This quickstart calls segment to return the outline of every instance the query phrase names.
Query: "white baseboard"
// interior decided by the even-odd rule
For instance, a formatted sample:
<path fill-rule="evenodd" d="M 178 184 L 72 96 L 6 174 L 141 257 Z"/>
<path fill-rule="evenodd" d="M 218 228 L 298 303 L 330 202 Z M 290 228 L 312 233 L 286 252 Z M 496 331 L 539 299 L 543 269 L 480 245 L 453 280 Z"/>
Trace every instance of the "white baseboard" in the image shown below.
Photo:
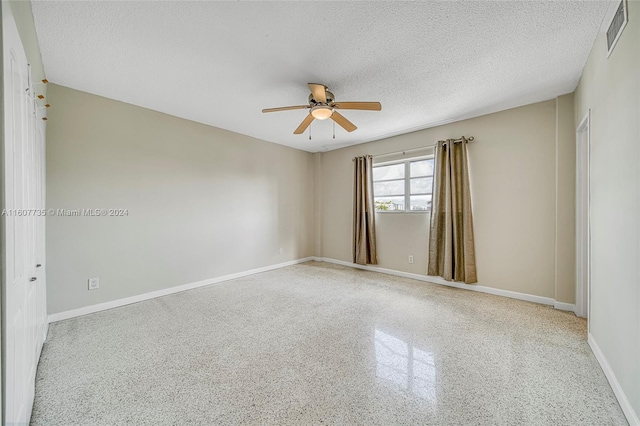
<path fill-rule="evenodd" d="M 328 258 L 315 257 L 312 260 L 327 262 L 355 268 L 418 280 L 433 283 L 479 292 L 542 304 L 546 305 L 555 306 L 556 302 L 553 298 L 544 297 L 483 286 L 447 281 L 440 277 L 429 276 L 399 271 L 373 266 L 356 264 L 349 262 Z"/>
<path fill-rule="evenodd" d="M 560 310 L 568 311 L 573 312 L 575 313 L 576 307 L 576 306 L 577 305 L 568 303 L 562 302 L 554 301 L 554 308 Z"/>
<path fill-rule="evenodd" d="M 555 299 L 483 286 L 447 281 L 440 277 L 429 276 L 399 271 L 373 266 L 356 264 L 331 258 L 317 257 L 308 257 L 277 264 L 214 278 L 129 297 L 48 315 L 48 322 L 51 323 L 97 312 L 134 303 L 209 285 L 280 268 L 306 262 L 311 260 L 336 264 L 376 272 L 433 283 L 521 300 L 553 306 L 557 309 L 575 311 L 575 305 L 555 301 Z"/>
<path fill-rule="evenodd" d="M 640 426 L 640 421 L 638 416 L 635 412 L 609 364 L 608 362 L 591 333 L 588 333 L 588 343 L 592 350 L 611 386 L 615 395 L 630 426 Z"/>
<path fill-rule="evenodd" d="M 93 313 L 118 307 L 151 299 L 189 290 L 234 279 L 269 271 L 289 266 L 314 260 L 313 256 L 258 268 L 249 270 L 196 282 L 133 296 L 71 310 L 52 314 L 48 316 L 48 322 L 51 323 Z"/>

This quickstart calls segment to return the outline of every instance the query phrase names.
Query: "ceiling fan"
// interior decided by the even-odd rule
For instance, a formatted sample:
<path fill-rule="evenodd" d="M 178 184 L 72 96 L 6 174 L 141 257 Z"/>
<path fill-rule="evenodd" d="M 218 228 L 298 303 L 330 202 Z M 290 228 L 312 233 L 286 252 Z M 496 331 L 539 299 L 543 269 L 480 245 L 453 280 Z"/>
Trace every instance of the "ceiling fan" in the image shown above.
<path fill-rule="evenodd" d="M 330 118 L 348 132 L 354 131 L 358 128 L 337 111 L 338 109 L 349 110 L 360 110 L 381 111 L 381 104 L 378 102 L 336 102 L 333 93 L 327 90 L 327 86 L 321 84 L 307 83 L 311 92 L 308 105 L 303 105 L 263 109 L 262 113 L 300 109 L 310 109 L 310 113 L 302 122 L 293 133 L 296 134 L 302 134 L 314 119 L 323 120 Z"/>

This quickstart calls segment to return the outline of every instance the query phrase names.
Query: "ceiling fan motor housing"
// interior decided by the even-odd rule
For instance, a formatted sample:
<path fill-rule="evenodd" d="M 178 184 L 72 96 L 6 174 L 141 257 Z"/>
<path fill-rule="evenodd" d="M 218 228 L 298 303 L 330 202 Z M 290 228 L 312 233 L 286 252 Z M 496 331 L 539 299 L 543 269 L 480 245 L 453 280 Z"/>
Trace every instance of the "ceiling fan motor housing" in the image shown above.
<path fill-rule="evenodd" d="M 329 92 L 331 91 L 325 90 L 326 96 L 326 103 L 321 102 L 317 101 L 313 98 L 313 94 L 309 94 L 309 102 L 311 106 L 329 104 L 333 103 L 335 99 L 333 93 Z"/>

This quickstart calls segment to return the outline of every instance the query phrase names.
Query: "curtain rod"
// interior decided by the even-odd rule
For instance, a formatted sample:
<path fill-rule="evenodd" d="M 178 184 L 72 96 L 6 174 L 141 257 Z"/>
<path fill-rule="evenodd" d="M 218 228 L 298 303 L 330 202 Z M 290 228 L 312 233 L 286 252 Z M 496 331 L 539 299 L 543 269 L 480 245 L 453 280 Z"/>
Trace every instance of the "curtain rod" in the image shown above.
<path fill-rule="evenodd" d="M 372 158 L 380 157 L 385 156 L 396 154 L 405 154 L 409 152 L 417 151 L 422 150 L 433 147 L 438 143 L 442 142 L 443 143 L 449 142 L 456 143 L 460 143 L 464 141 L 473 141 L 475 137 L 471 136 L 467 138 L 463 137 L 456 139 L 439 140 L 436 144 L 434 144 L 422 147 L 399 151 L 385 153 L 383 154 L 372 155 Z"/>

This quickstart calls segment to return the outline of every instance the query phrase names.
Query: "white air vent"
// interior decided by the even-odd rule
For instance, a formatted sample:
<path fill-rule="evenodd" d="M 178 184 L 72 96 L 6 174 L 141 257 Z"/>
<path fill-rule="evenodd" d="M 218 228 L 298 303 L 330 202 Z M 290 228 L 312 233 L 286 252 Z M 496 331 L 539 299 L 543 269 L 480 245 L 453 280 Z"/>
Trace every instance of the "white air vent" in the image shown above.
<path fill-rule="evenodd" d="M 607 31 L 607 42 L 608 52 L 607 57 L 609 57 L 622 33 L 622 32 L 626 25 L 628 18 L 627 13 L 627 9 L 625 0 L 622 0 L 619 5 L 615 13 Z"/>

